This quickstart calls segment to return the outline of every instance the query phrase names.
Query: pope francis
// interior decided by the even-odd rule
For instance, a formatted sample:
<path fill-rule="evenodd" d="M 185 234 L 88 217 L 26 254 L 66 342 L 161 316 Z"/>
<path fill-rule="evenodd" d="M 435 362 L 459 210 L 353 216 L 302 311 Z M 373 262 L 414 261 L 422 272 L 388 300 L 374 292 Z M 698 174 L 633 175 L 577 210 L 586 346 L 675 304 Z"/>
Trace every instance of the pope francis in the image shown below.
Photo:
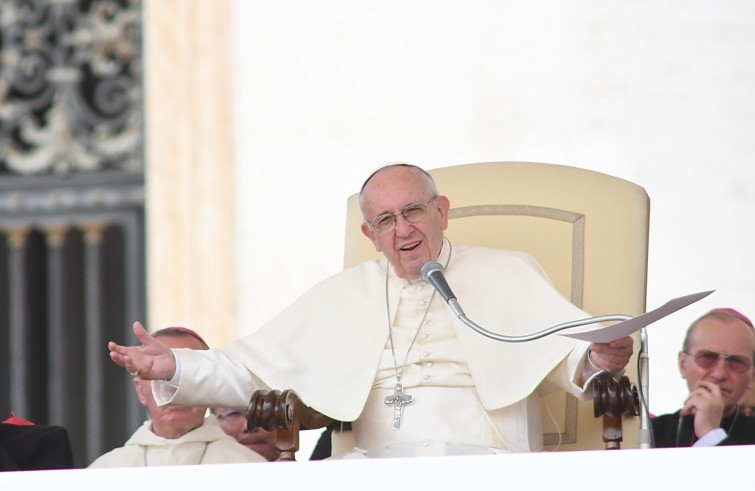
<path fill-rule="evenodd" d="M 509 344 L 491 340 L 467 328 L 431 286 L 420 278 L 422 265 L 435 260 L 445 267 L 446 277 L 463 303 L 466 313 L 490 331 L 507 335 L 526 335 L 559 323 L 589 317 L 558 293 L 535 260 L 524 253 L 452 244 L 444 236 L 451 202 L 438 192 L 430 175 L 419 167 L 398 162 L 380 168 L 367 179 L 359 195 L 363 217 L 362 232 L 384 256 L 381 260 L 361 263 L 319 283 L 253 334 L 238 340 L 222 350 L 205 351 L 170 349 L 152 338 L 138 321 L 133 327 L 141 346 L 109 345 L 111 359 L 129 371 L 151 381 L 157 403 L 168 404 L 244 407 L 256 388 L 294 389 L 307 404 L 335 419 L 352 422 L 355 447 L 346 457 L 483 454 L 541 450 L 542 442 L 539 396 L 558 387 L 583 398 L 595 374 L 622 370 L 632 354 L 632 339 L 628 337 L 608 343 L 587 343 L 555 335 L 526 343 Z"/>

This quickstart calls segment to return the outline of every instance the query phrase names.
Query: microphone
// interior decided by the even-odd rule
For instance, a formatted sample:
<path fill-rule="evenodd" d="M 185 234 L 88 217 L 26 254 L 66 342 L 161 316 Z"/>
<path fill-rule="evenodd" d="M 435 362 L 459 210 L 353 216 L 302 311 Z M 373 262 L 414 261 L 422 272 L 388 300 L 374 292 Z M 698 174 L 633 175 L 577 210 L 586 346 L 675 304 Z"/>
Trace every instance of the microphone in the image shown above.
<path fill-rule="evenodd" d="M 442 265 L 435 261 L 431 261 L 424 264 L 421 268 L 421 276 L 424 281 L 430 283 L 440 294 L 453 311 L 456 316 L 460 318 L 464 317 L 464 312 L 459 305 L 455 295 L 450 288 L 444 276 L 444 269 Z"/>
<path fill-rule="evenodd" d="M 533 334 L 518 336 L 511 336 L 499 334 L 489 331 L 475 323 L 467 317 L 458 302 L 455 295 L 451 290 L 445 278 L 443 266 L 437 262 L 431 261 L 424 264 L 420 269 L 421 277 L 425 282 L 429 283 L 438 291 L 457 317 L 468 326 L 480 334 L 497 341 L 514 343 L 531 341 L 568 328 L 582 326 L 601 322 L 614 321 L 625 321 L 633 317 L 622 315 L 607 315 L 578 320 L 559 324 Z"/>

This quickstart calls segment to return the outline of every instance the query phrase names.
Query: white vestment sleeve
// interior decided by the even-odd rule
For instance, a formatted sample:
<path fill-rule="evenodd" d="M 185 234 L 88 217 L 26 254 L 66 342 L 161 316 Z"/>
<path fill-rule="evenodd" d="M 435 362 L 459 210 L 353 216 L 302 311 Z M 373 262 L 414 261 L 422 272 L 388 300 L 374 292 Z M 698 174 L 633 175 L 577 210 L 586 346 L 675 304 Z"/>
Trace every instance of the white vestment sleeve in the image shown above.
<path fill-rule="evenodd" d="M 177 387 L 173 387 L 166 381 L 152 381 L 152 391 L 158 405 L 171 405 L 246 408 L 252 394 L 255 390 L 265 387 L 241 364 L 232 360 L 222 351 L 214 349 L 207 350 L 173 349 L 173 353 L 181 367 L 180 379 Z"/>
<path fill-rule="evenodd" d="M 554 391 L 558 389 L 562 389 L 580 399 L 585 400 L 592 396 L 590 389 L 593 378 L 603 371 L 602 370 L 589 374 L 589 378 L 585 380 L 588 351 L 589 343 L 581 343 L 572 350 L 567 357 L 551 371 L 543 382 L 538 388 L 538 393 L 542 396 Z"/>

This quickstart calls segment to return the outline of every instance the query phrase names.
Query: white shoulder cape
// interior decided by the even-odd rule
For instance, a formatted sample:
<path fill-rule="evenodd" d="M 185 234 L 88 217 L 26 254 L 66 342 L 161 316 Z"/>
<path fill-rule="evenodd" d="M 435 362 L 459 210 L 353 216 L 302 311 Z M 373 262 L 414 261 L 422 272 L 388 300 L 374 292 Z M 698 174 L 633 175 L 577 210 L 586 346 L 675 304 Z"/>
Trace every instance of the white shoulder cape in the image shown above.
<path fill-rule="evenodd" d="M 181 353 L 182 366 L 194 363 L 196 358 L 206 356 L 206 360 L 191 368 L 192 377 L 203 376 L 206 380 L 183 390 L 184 400 L 213 398 L 204 388 L 216 376 L 217 391 L 223 391 L 223 372 L 232 373 L 242 365 L 267 386 L 276 389 L 294 389 L 308 405 L 338 420 L 351 421 L 358 417 L 369 393 L 388 334 L 385 294 L 386 260 L 365 263 L 343 271 L 319 283 L 256 332 L 231 344 L 219 355 L 195 350 L 185 358 Z M 556 291 L 535 261 L 525 253 L 456 245 L 446 272 L 448 282 L 469 319 L 488 330 L 507 335 L 526 335 L 568 321 L 589 317 Z M 468 355 L 468 363 L 482 403 L 489 410 L 508 406 L 529 396 L 550 372 L 577 346 L 584 348 L 586 343 L 555 335 L 525 343 L 508 343 L 492 340 L 472 330 L 457 319 L 449 308 L 458 337 Z M 392 286 L 390 305 L 397 306 L 399 290 Z M 245 402 L 254 388 L 251 384 Z M 230 368 L 217 367 L 225 364 Z"/>

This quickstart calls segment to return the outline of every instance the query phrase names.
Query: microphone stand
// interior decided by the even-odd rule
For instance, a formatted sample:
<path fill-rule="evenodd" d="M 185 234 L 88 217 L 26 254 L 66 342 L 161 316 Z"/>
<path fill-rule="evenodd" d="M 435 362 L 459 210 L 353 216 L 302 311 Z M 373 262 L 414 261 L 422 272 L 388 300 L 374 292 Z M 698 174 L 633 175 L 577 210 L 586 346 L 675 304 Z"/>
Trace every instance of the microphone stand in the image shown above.
<path fill-rule="evenodd" d="M 508 336 L 494 333 L 483 328 L 472 321 L 466 316 L 458 301 L 448 285 L 443 274 L 444 269 L 439 263 L 432 261 L 424 264 L 421 269 L 421 276 L 423 280 L 431 284 L 441 295 L 458 318 L 478 333 L 494 340 L 514 343 L 531 341 L 568 328 L 583 326 L 600 322 L 617 321 L 625 321 L 633 318 L 627 315 L 607 315 L 594 317 L 562 323 L 533 334 L 520 336 Z"/>
<path fill-rule="evenodd" d="M 652 448 L 652 436 L 649 413 L 649 367 L 648 344 L 648 338 L 646 328 L 642 327 L 640 330 L 640 338 L 641 344 L 638 362 L 638 374 L 640 378 L 640 403 L 641 407 L 640 422 L 640 428 L 638 434 L 638 445 L 640 449 Z"/>
<path fill-rule="evenodd" d="M 449 306 L 461 321 L 477 332 L 493 340 L 515 343 L 531 341 L 568 328 L 610 321 L 627 321 L 633 316 L 623 315 L 608 315 L 592 317 L 559 324 L 533 334 L 521 336 L 510 336 L 502 335 L 486 330 L 469 319 L 464 313 L 455 297 L 451 297 L 448 302 Z M 650 429 L 648 396 L 649 392 L 649 375 L 648 340 L 646 328 L 642 327 L 640 331 L 641 346 L 638 361 L 638 375 L 640 379 L 640 428 L 638 432 L 638 447 L 642 449 L 651 448 L 652 435 Z"/>
<path fill-rule="evenodd" d="M 438 262 L 428 262 L 422 266 L 421 273 L 422 279 L 432 284 L 443 297 L 456 316 L 465 324 L 480 334 L 496 341 L 515 343 L 535 340 L 568 328 L 578 327 L 603 322 L 631 320 L 632 316 L 617 314 L 591 317 L 559 324 L 532 334 L 520 336 L 510 336 L 494 333 L 483 328 L 472 321 L 466 316 L 443 276 L 443 268 Z M 638 374 L 640 378 L 639 401 L 641 411 L 640 428 L 638 438 L 639 448 L 650 448 L 652 444 L 652 433 L 650 429 L 648 395 L 649 397 L 649 375 L 648 340 L 646 328 L 642 327 L 640 331 L 641 348 L 638 358 Z"/>
<path fill-rule="evenodd" d="M 593 324 L 602 322 L 617 321 L 625 321 L 631 319 L 633 316 L 615 314 L 611 315 L 598 316 L 562 323 L 532 334 L 520 336 L 510 336 L 494 333 L 483 328 L 467 318 L 455 298 L 451 297 L 448 302 L 457 317 L 468 326 L 479 333 L 487 337 L 498 341 L 514 343 L 532 341 L 565 329 Z"/>

